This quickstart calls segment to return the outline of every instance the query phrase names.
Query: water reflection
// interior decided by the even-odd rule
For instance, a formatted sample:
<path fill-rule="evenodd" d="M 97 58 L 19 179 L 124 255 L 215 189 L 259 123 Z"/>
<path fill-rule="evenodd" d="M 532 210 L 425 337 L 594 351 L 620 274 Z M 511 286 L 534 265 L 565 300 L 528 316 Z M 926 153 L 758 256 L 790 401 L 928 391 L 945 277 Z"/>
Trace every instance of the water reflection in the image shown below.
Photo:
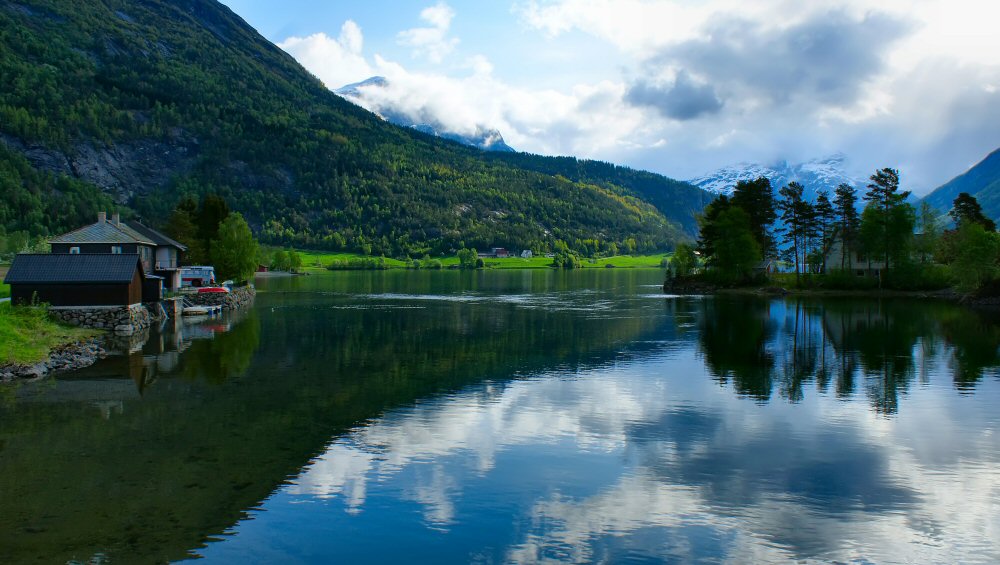
<path fill-rule="evenodd" d="M 224 562 L 245 554 L 249 547 L 277 548 L 291 541 L 300 560 L 313 561 L 354 548 L 380 563 L 404 558 L 420 543 L 440 561 L 537 562 L 720 560 L 783 562 L 799 560 L 878 562 L 993 562 L 1000 557 L 1000 545 L 986 531 L 997 525 L 1000 513 L 992 502 L 1000 476 L 1000 442 L 988 406 L 967 406 L 959 395 L 940 398 L 931 390 L 913 394 L 911 415 L 890 428 L 864 405 L 814 397 L 812 406 L 775 404 L 766 409 L 727 394 L 713 394 L 703 380 L 677 379 L 678 373 L 698 374 L 698 362 L 692 355 L 651 358 L 641 363 L 568 375 L 552 374 L 499 387 L 494 383 L 390 413 L 339 438 L 224 543 L 205 549 L 208 560 Z M 381 541 L 389 532 L 380 527 L 393 514 L 411 515 L 415 504 L 418 515 L 391 529 L 401 541 L 388 548 Z M 483 521 L 490 523 L 490 544 L 481 539 Z M 288 558 L 280 549 L 270 549 L 266 558 Z M 284 529 L 291 511 L 299 516 L 292 529 Z"/>
<path fill-rule="evenodd" d="M 865 299 L 789 300 L 753 300 L 721 297 L 692 303 L 699 344 L 709 371 L 723 385 L 731 383 L 737 393 L 766 403 L 774 393 L 794 403 L 803 400 L 805 386 L 812 383 L 823 393 L 832 385 L 838 395 L 847 399 L 862 388 L 877 413 L 892 414 L 898 412 L 900 397 L 906 395 L 916 377 L 927 378 L 928 365 L 947 357 L 955 388 L 971 392 L 987 373 L 996 374 L 1000 344 L 1000 318 L 994 313 L 962 308 L 947 303 Z"/>
<path fill-rule="evenodd" d="M 658 291 L 659 273 L 618 272 L 356 273 L 267 281 L 245 319 L 154 333 L 143 345 L 122 344 L 132 354 L 59 379 L 4 391 L 0 415 L 0 561 L 85 561 L 99 554 L 114 562 L 159 562 L 200 555 L 210 562 L 450 562 L 727 561 L 987 562 L 998 561 L 1000 460 L 996 328 L 992 317 L 946 304 L 663 297 Z"/>

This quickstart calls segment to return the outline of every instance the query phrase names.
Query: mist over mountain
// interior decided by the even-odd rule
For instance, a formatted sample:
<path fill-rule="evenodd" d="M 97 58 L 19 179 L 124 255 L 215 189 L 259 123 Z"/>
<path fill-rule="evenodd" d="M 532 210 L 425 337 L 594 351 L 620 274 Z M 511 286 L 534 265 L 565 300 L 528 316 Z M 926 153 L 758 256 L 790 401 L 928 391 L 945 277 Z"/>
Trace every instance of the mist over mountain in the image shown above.
<path fill-rule="evenodd" d="M 409 127 L 426 134 L 451 140 L 487 151 L 513 152 L 515 150 L 506 144 L 500 132 L 477 124 L 472 132 L 459 132 L 449 128 L 438 120 L 432 112 L 419 111 L 407 112 L 377 96 L 391 86 L 389 80 L 380 76 L 375 76 L 363 81 L 346 85 L 333 92 L 375 113 L 391 123 L 405 127 Z"/>

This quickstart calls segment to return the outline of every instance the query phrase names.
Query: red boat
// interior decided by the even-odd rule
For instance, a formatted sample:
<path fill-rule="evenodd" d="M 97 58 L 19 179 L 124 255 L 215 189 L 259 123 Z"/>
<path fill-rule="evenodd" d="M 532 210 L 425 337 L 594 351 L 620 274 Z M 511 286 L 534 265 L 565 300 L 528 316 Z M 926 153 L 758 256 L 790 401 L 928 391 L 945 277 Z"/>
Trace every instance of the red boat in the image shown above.
<path fill-rule="evenodd" d="M 228 293 L 231 291 L 225 287 L 200 287 L 198 290 L 198 294 L 207 293 Z"/>

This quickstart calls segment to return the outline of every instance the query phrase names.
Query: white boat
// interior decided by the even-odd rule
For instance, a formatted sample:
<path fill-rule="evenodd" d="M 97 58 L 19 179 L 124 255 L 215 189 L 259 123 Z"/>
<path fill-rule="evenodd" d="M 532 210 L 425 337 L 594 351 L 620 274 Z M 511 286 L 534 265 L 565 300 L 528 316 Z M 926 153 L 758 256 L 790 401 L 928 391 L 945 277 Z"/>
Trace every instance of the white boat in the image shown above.
<path fill-rule="evenodd" d="M 190 306 L 184 308 L 182 312 L 184 316 L 207 316 L 212 312 L 213 308 L 208 307 L 204 306 Z"/>

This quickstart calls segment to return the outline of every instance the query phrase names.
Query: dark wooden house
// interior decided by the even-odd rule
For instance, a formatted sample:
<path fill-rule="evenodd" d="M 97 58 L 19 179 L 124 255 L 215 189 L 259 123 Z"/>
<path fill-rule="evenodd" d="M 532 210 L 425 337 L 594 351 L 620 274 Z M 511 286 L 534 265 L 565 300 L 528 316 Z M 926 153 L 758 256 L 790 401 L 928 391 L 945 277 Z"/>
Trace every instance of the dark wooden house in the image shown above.
<path fill-rule="evenodd" d="M 182 282 L 181 277 L 181 263 L 188 248 L 159 231 L 133 220 L 126 223 L 129 228 L 153 241 L 155 245 L 155 256 L 152 274 L 163 278 L 165 289 L 176 290 L 180 288 Z"/>
<path fill-rule="evenodd" d="M 185 246 L 161 233 L 136 221 L 122 222 L 118 214 L 114 214 L 109 221 L 105 212 L 99 212 L 97 222 L 80 228 L 52 239 L 50 243 L 53 254 L 132 254 L 140 256 L 145 276 L 157 276 L 162 278 L 162 283 L 168 290 L 175 290 L 180 287 L 180 265 L 183 254 L 188 250 Z"/>
<path fill-rule="evenodd" d="M 151 282 L 145 276 L 139 256 L 134 254 L 17 254 L 4 280 L 11 288 L 11 299 L 16 304 L 27 304 L 35 300 L 55 306 L 87 307 L 92 306 L 125 306 L 158 300 L 159 287 L 148 289 L 145 298 L 142 290 Z"/>

